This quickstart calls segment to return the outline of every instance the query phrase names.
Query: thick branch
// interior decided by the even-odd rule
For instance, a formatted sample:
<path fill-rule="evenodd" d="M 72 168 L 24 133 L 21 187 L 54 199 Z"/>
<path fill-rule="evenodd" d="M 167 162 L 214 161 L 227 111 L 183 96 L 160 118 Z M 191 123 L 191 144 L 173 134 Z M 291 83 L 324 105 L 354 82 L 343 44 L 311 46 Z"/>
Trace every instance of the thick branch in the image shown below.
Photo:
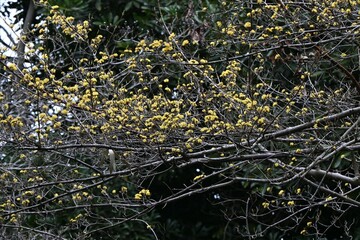
<path fill-rule="evenodd" d="M 25 42 L 24 38 L 26 38 L 30 28 L 32 22 L 34 18 L 35 12 L 35 6 L 33 0 L 30 0 L 26 15 L 26 17 L 24 20 L 23 28 L 22 30 L 21 37 L 19 40 L 18 46 L 17 49 L 18 61 L 17 65 L 19 70 L 22 70 L 23 68 L 24 61 L 25 47 Z"/>

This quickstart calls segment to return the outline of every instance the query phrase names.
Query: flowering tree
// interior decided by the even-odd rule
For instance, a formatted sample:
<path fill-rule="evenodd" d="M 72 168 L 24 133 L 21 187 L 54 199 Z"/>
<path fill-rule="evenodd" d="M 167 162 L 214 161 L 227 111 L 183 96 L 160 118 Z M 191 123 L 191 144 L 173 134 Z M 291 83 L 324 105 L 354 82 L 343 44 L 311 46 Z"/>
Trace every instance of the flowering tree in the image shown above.
<path fill-rule="evenodd" d="M 25 47 L 16 58 L 6 56 L 9 49 L 2 49 L 1 59 L 0 126 L 1 171 L 0 180 L 4 187 L 0 200 L 0 213 L 4 237 L 17 232 L 18 237 L 82 238 L 99 236 L 120 239 L 128 237 L 118 228 L 137 228 L 139 239 L 158 239 L 160 221 L 152 209 L 185 200 L 197 194 L 204 196 L 222 212 L 227 224 L 220 237 L 234 238 L 239 235 L 249 237 L 267 236 L 276 239 L 283 234 L 321 237 L 340 227 L 342 236 L 350 236 L 359 230 L 359 221 L 350 211 L 359 208 L 359 98 L 359 17 L 360 3 L 356 1 L 267 1 L 257 0 L 203 5 L 190 3 L 179 22 L 168 24 L 158 8 L 165 35 L 161 40 L 150 35 L 140 39 L 125 40 L 128 32 L 111 33 L 111 38 L 93 31 L 91 20 L 77 21 L 73 16 L 65 16 L 59 6 L 40 1 L 37 7 L 48 9 L 48 16 L 18 38 Z"/>

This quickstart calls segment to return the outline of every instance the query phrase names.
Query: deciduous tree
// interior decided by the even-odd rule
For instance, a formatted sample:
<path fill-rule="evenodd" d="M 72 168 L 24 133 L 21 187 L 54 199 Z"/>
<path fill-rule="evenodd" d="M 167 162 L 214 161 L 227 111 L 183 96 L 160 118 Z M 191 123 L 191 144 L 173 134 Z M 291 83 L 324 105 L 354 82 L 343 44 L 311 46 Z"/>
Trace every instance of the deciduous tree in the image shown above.
<path fill-rule="evenodd" d="M 157 7 L 164 35 L 140 34 L 128 39 L 128 32 L 117 33 L 105 28 L 107 34 L 101 34 L 90 19 L 76 19 L 59 6 L 41 1 L 35 5 L 48 13 L 45 20 L 33 25 L 19 40 L 25 47 L 17 58 L 7 57 L 8 49 L 2 49 L 1 58 L 0 126 L 1 172 L 0 179 L 3 189 L 0 199 L 0 208 L 3 236 L 15 234 L 23 238 L 41 235 L 45 238 L 124 238 L 131 233 L 138 239 L 159 239 L 167 234 L 165 222 L 157 209 L 180 205 L 188 200 L 207 198 L 207 211 L 221 213 L 227 224 L 216 233 L 213 226 L 206 230 L 213 238 L 264 237 L 276 239 L 287 234 L 315 238 L 334 234 L 345 237 L 359 234 L 359 221 L 355 213 L 360 207 L 359 192 L 359 92 L 359 1 L 258 1 L 249 1 L 188 4 L 182 16 L 170 22 L 163 18 L 162 5 Z M 109 162 L 115 158 L 116 166 L 109 169 Z M 131 38 L 131 44 L 118 46 L 124 41 Z"/>

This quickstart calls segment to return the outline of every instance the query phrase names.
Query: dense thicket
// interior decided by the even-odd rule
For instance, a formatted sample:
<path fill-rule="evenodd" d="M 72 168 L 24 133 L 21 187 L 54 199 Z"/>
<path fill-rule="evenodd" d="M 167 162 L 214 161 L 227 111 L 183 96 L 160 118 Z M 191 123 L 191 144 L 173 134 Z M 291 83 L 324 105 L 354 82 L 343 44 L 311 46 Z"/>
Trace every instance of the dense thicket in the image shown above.
<path fill-rule="evenodd" d="M 219 1 L 125 1 L 79 1 L 17 2 L 4 9 L 23 8 L 24 26 L 17 42 L 1 49 L 0 110 L 0 182 L 4 186 L 0 198 L 1 234 L 6 238 L 81 239 L 235 239 L 251 238 L 278 239 L 291 236 L 304 239 L 354 237 L 360 235 L 360 224 L 357 214 L 360 205 L 359 142 L 360 51 L 359 46 L 360 1 L 354 1 Z"/>

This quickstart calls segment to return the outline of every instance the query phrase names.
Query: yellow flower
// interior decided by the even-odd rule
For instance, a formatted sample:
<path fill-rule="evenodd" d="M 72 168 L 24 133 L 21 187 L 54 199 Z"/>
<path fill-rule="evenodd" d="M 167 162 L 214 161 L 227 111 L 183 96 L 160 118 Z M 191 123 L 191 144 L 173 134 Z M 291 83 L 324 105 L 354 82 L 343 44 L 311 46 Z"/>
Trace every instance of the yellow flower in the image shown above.
<path fill-rule="evenodd" d="M 193 181 L 196 181 L 201 179 L 205 177 L 205 176 L 206 175 L 203 174 L 199 175 L 195 177 L 194 177 Z"/>
<path fill-rule="evenodd" d="M 172 41 L 174 39 L 176 35 L 173 33 L 171 33 L 169 37 L 169 40 Z"/>
<path fill-rule="evenodd" d="M 184 40 L 182 43 L 182 46 L 185 46 L 189 44 L 189 41 L 188 40 Z"/>
<path fill-rule="evenodd" d="M 17 221 L 16 215 L 14 214 L 12 214 L 10 220 L 11 223 L 16 223 Z"/>
<path fill-rule="evenodd" d="M 28 195 L 26 196 L 30 196 L 34 195 L 34 191 L 26 191 L 21 195 L 23 196 Z"/>
<path fill-rule="evenodd" d="M 278 194 L 278 195 L 282 197 L 283 196 L 285 195 L 285 191 L 284 190 L 280 190 Z"/>
<path fill-rule="evenodd" d="M 330 196 L 326 198 L 326 201 L 331 201 L 332 199 L 332 197 Z"/>
<path fill-rule="evenodd" d="M 127 193 L 127 189 L 128 191 L 127 187 L 123 186 L 121 188 L 121 192 L 123 193 Z"/>
<path fill-rule="evenodd" d="M 13 71 L 17 70 L 17 68 L 16 64 L 12 63 L 10 63 L 6 66 L 12 71 Z"/>
<path fill-rule="evenodd" d="M 295 202 L 293 201 L 288 201 L 287 205 L 291 207 L 295 205 Z"/>
<path fill-rule="evenodd" d="M 28 199 L 26 199 L 22 201 L 22 205 L 27 206 L 30 202 L 30 200 Z"/>
<path fill-rule="evenodd" d="M 250 22 L 246 22 L 244 25 L 245 28 L 251 28 L 251 23 Z"/>
<path fill-rule="evenodd" d="M 151 194 L 149 190 L 147 189 L 142 189 L 139 193 L 139 194 L 147 196 L 150 196 Z"/>

